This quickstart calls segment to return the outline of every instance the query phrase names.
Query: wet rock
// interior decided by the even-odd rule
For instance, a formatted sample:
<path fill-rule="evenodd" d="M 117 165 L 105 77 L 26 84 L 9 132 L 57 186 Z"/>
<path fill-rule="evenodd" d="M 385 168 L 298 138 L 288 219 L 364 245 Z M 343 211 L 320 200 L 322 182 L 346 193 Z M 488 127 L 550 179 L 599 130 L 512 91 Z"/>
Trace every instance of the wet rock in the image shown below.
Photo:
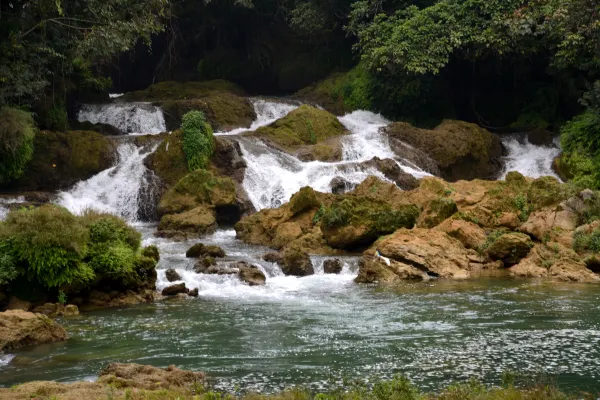
<path fill-rule="evenodd" d="M 64 307 L 63 314 L 66 317 L 71 317 L 76 316 L 80 314 L 79 310 L 77 306 L 73 304 L 69 304 Z"/>
<path fill-rule="evenodd" d="M 428 280 L 429 276 L 421 270 L 411 265 L 403 263 L 390 259 L 378 256 L 364 255 L 359 262 L 359 271 L 358 275 L 355 279 L 355 283 L 374 283 L 389 284 L 405 280 Z"/>
<path fill-rule="evenodd" d="M 393 182 L 403 190 L 411 190 L 416 188 L 419 184 L 417 179 L 409 173 L 404 172 L 394 160 L 389 158 L 385 159 L 381 159 L 377 157 L 373 157 L 371 160 L 362 163 L 360 165 L 372 167 L 380 171 L 385 177 Z"/>
<path fill-rule="evenodd" d="M 188 293 L 188 296 L 193 297 L 198 297 L 199 295 L 199 290 L 200 289 L 196 288 L 192 290 L 191 289 Z"/>
<path fill-rule="evenodd" d="M 184 293 L 186 294 L 190 291 L 186 287 L 185 283 L 179 283 L 181 284 L 177 284 L 166 287 L 163 289 L 161 294 L 164 296 L 172 296 L 176 295 L 180 293 Z"/>
<path fill-rule="evenodd" d="M 447 219 L 435 228 L 444 232 L 450 236 L 460 241 L 466 248 L 475 250 L 479 249 L 486 239 L 485 231 L 477 225 L 471 222 L 459 219 Z"/>
<path fill-rule="evenodd" d="M 292 196 L 289 203 L 290 209 L 293 215 L 297 215 L 308 210 L 320 207 L 320 203 L 317 192 L 309 186 L 307 186 L 302 188 L 296 193 Z"/>
<path fill-rule="evenodd" d="M 273 240 L 273 247 L 276 249 L 280 249 L 294 240 L 298 238 L 304 234 L 299 224 L 292 222 L 287 222 L 280 225 L 276 228 L 275 233 Z"/>
<path fill-rule="evenodd" d="M 185 371 L 172 366 L 165 369 L 145 365 L 135 364 L 131 364 L 113 363 L 101 371 L 98 381 L 99 383 L 108 384 L 114 387 L 121 388 L 136 388 L 146 390 L 156 390 L 156 388 L 167 389 L 188 386 L 205 383 L 206 377 L 204 373 L 200 372 Z"/>
<path fill-rule="evenodd" d="M 527 133 L 527 138 L 530 143 L 537 146 L 553 146 L 554 139 L 556 138 L 556 134 L 552 132 L 545 129 L 536 129 Z"/>
<path fill-rule="evenodd" d="M 274 252 L 270 252 L 272 253 L 267 253 L 262 256 L 262 259 L 267 262 L 276 263 L 278 263 L 281 259 L 282 257 L 280 253 Z"/>
<path fill-rule="evenodd" d="M 208 268 L 207 268 L 204 273 L 208 274 L 225 275 L 230 275 L 237 274 L 238 270 L 233 268 L 216 266 L 212 266 Z"/>
<path fill-rule="evenodd" d="M 532 213 L 524 224 L 520 226 L 519 230 L 540 240 L 542 240 L 556 229 L 561 229 L 567 231 L 572 231 L 576 229 L 578 221 L 578 217 L 576 213 L 564 210 L 560 211 L 546 209 Z"/>
<path fill-rule="evenodd" d="M 212 266 L 216 266 L 217 265 L 215 260 L 213 257 L 207 256 L 196 262 L 194 266 L 194 271 L 197 273 L 205 273 L 208 268 Z"/>
<path fill-rule="evenodd" d="M 400 229 L 376 243 L 365 254 L 370 255 L 378 254 L 382 257 L 413 267 L 432 276 L 447 278 L 462 279 L 469 278 L 469 253 L 459 241 L 440 231 L 418 228 L 411 229 Z"/>
<path fill-rule="evenodd" d="M 501 260 L 505 265 L 510 266 L 519 263 L 519 261 L 528 255 L 533 245 L 533 243 L 527 235 L 520 233 L 508 233 L 502 235 L 490 244 L 486 251 L 487 255 L 493 260 Z"/>
<path fill-rule="evenodd" d="M 314 269 L 309 255 L 305 252 L 291 248 L 284 251 L 281 259 L 278 263 L 285 275 L 289 275 L 302 277 L 314 274 Z"/>
<path fill-rule="evenodd" d="M 332 194 L 343 194 L 353 189 L 353 186 L 349 181 L 342 177 L 335 177 L 331 180 L 330 185 Z"/>
<path fill-rule="evenodd" d="M 67 333 L 61 326 L 43 314 L 37 314 L 20 310 L 11 310 L 0 313 L 0 351 L 9 351 L 16 348 L 51 342 L 59 341 L 67 339 Z"/>
<path fill-rule="evenodd" d="M 458 211 L 455 201 L 449 198 L 442 197 L 431 201 L 427 203 L 417 222 L 417 226 L 424 228 L 432 228 L 438 225 L 450 217 Z"/>
<path fill-rule="evenodd" d="M 262 271 L 258 267 L 254 265 L 250 265 L 244 261 L 233 264 L 229 266 L 238 269 L 239 271 L 238 275 L 241 281 L 248 283 L 249 286 L 261 286 L 266 284 L 266 277 Z"/>
<path fill-rule="evenodd" d="M 166 279 L 170 282 L 178 281 L 182 280 L 181 276 L 173 269 L 167 269 L 165 272 Z"/>
<path fill-rule="evenodd" d="M 343 267 L 343 264 L 341 260 L 336 258 L 337 259 L 328 259 L 323 262 L 323 267 L 325 275 L 326 274 L 338 274 L 342 271 Z"/>
<path fill-rule="evenodd" d="M 201 243 L 197 243 L 190 248 L 186 252 L 186 257 L 191 258 L 210 257 L 217 258 L 221 258 L 227 256 L 223 249 L 218 246 L 214 245 L 205 245 Z"/>
<path fill-rule="evenodd" d="M 55 316 L 59 313 L 60 307 L 61 306 L 57 303 L 46 303 L 42 305 L 35 307 L 32 311 L 32 312 L 46 315 L 47 316 Z"/>

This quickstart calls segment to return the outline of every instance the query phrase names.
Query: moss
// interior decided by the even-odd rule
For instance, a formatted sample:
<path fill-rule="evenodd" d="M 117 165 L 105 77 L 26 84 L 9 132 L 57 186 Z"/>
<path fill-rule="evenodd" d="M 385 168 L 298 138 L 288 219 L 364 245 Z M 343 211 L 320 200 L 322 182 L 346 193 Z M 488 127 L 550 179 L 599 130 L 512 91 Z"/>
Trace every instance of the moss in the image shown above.
<path fill-rule="evenodd" d="M 35 126 L 31 114 L 17 109 L 6 107 L 0 108 L 0 185 L 5 184 L 13 180 L 22 176 L 28 163 L 32 158 L 34 151 L 34 138 L 36 134 Z"/>
<path fill-rule="evenodd" d="M 278 120 L 268 126 L 260 128 L 254 132 L 250 133 L 250 135 L 265 139 L 287 150 L 293 149 L 303 145 L 312 145 L 346 133 L 346 131 L 344 127 L 335 116 L 326 111 L 320 110 L 314 107 L 306 105 L 303 105 L 291 112 L 285 117 Z"/>
<path fill-rule="evenodd" d="M 23 176 L 13 184 L 20 190 L 55 190 L 70 186 L 81 180 L 87 179 L 112 166 L 115 159 L 115 145 L 112 140 L 96 132 L 84 131 L 53 132 L 48 131 L 42 131 L 36 135 L 34 143 L 35 152 Z"/>
<path fill-rule="evenodd" d="M 307 186 L 300 189 L 300 191 L 294 194 L 290 200 L 290 209 L 293 214 L 296 215 L 308 210 L 319 207 L 321 203 L 320 202 L 315 191 L 311 187 Z"/>
<path fill-rule="evenodd" d="M 150 86 L 146 89 L 125 94 L 121 99 L 129 101 L 153 101 L 176 100 L 185 100 L 201 98 L 212 92 L 228 92 L 236 94 L 240 96 L 244 96 L 246 92 L 234 83 L 218 79 L 217 80 L 184 82 L 165 81 Z"/>
<path fill-rule="evenodd" d="M 565 196 L 560 183 L 555 177 L 546 176 L 534 180 L 531 184 L 527 193 L 527 196 L 529 200 L 536 210 L 537 209 L 551 205 L 556 204 L 565 199 Z"/>
<path fill-rule="evenodd" d="M 165 193 L 159 204 L 159 214 L 165 214 L 176 213 L 189 210 L 200 204 L 205 204 L 213 206 L 228 205 L 236 204 L 236 185 L 230 178 L 217 176 L 210 171 L 202 170 L 197 170 L 186 175 L 175 185 Z"/>
<path fill-rule="evenodd" d="M 456 203 L 451 199 L 443 197 L 431 201 L 424 210 L 419 221 L 419 226 L 430 228 L 438 225 L 445 220 L 450 217 L 458 211 Z"/>
<path fill-rule="evenodd" d="M 154 153 L 149 156 L 148 163 L 150 167 L 169 188 L 174 185 L 189 172 L 182 144 L 183 133 L 180 129 L 165 136 L 162 142 Z"/>
<path fill-rule="evenodd" d="M 158 248 L 154 245 L 150 245 L 142 249 L 141 254 L 141 256 L 150 258 L 156 261 L 157 263 L 160 259 L 160 256 Z"/>

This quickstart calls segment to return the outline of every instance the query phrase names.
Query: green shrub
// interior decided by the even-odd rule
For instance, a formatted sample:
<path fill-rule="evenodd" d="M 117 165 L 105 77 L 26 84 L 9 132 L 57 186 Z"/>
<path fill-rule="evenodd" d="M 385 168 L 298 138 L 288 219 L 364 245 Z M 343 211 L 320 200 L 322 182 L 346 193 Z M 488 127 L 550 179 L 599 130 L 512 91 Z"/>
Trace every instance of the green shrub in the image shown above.
<path fill-rule="evenodd" d="M 131 247 L 121 241 L 110 244 L 103 243 L 93 245 L 90 250 L 89 259 L 88 264 L 93 268 L 96 273 L 113 278 L 121 278 L 129 281 L 134 277 L 136 256 Z"/>
<path fill-rule="evenodd" d="M 573 248 L 576 252 L 590 250 L 596 252 L 600 252 L 600 230 L 595 230 L 591 233 L 579 232 L 575 232 L 573 235 Z"/>
<path fill-rule="evenodd" d="M 158 248 L 154 245 L 152 245 L 145 247 L 141 252 L 141 256 L 150 258 L 156 261 L 157 263 L 160 259 L 160 257 Z"/>
<path fill-rule="evenodd" d="M 600 116 L 592 112 L 587 112 L 574 118 L 563 126 L 561 133 L 561 143 L 564 153 L 561 161 L 564 163 L 573 179 L 574 183 L 587 187 L 596 189 L 600 189 Z"/>
<path fill-rule="evenodd" d="M 24 172 L 27 164 L 33 156 L 34 147 L 35 127 L 31 114 L 17 109 L 6 107 L 0 108 L 0 184 L 4 184 L 12 180 L 19 178 Z"/>
<path fill-rule="evenodd" d="M 199 111 L 190 111 L 184 115 L 182 120 L 183 140 L 183 148 L 187 161 L 189 171 L 193 171 L 199 169 L 204 169 L 207 167 L 214 150 L 214 141 L 212 128 L 206 121 L 204 114 Z"/>
<path fill-rule="evenodd" d="M 137 251 L 140 245 L 141 239 L 141 234 L 131 227 L 123 220 L 113 215 L 97 213 L 93 211 L 87 211 L 83 218 L 85 224 L 89 227 L 90 235 L 90 241 L 93 243 L 111 243 L 122 242 L 128 245 L 132 250 Z"/>
<path fill-rule="evenodd" d="M 0 286 L 4 285 L 9 283 L 16 278 L 19 274 L 16 267 L 16 263 L 13 256 L 8 253 L 7 243 L 3 242 L 0 242 Z"/>

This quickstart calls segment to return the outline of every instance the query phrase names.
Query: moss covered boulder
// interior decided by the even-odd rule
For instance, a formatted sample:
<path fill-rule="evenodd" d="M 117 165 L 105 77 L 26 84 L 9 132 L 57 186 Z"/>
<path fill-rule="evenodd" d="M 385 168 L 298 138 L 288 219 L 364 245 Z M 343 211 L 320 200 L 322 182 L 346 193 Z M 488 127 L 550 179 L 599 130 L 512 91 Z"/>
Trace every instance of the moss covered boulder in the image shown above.
<path fill-rule="evenodd" d="M 21 310 L 11 310 L 0 313 L 0 351 L 10 351 L 17 348 L 52 342 L 65 340 L 68 338 L 67 333 L 62 327 L 45 315 L 28 312 Z"/>
<path fill-rule="evenodd" d="M 116 150 L 115 143 L 110 139 L 96 132 L 86 131 L 73 131 L 63 132 L 41 131 L 35 137 L 33 157 L 27 166 L 24 175 L 14 182 L 11 186 L 23 191 L 54 190 L 66 188 L 81 180 L 87 179 L 112 166 L 116 159 Z"/>
<path fill-rule="evenodd" d="M 449 198 L 441 197 L 442 198 L 434 199 L 426 204 L 423 211 L 420 216 L 417 224 L 419 227 L 428 228 L 432 228 L 438 225 L 450 217 L 458 211 L 455 201 Z"/>
<path fill-rule="evenodd" d="M 172 130 L 179 128 L 181 124 L 181 119 L 185 113 L 195 110 L 204 112 L 207 120 L 215 130 L 228 130 L 239 128 L 249 127 L 256 116 L 252 105 L 249 100 L 243 97 L 245 94 L 243 90 L 233 83 L 221 80 L 199 82 L 178 82 L 168 81 L 152 85 L 144 90 L 128 93 L 122 99 L 130 101 L 149 101 L 161 106 L 164 112 L 167 129 Z"/>
<path fill-rule="evenodd" d="M 308 105 L 303 105 L 282 118 L 269 125 L 248 133 L 249 136 L 257 137 L 263 140 L 268 144 L 276 148 L 294 155 L 299 155 L 306 160 L 315 159 L 323 161 L 332 161 L 341 157 L 341 144 L 338 137 L 348 132 L 335 115 Z"/>
<path fill-rule="evenodd" d="M 534 244 L 533 243 L 529 236 L 521 233 L 507 233 L 489 237 L 488 242 L 483 245 L 486 253 L 492 260 L 500 260 L 506 265 L 510 266 L 518 263 L 522 259 L 526 257 L 529 253 Z"/>
<path fill-rule="evenodd" d="M 385 128 L 385 132 L 389 137 L 405 143 L 425 153 L 435 161 L 442 177 L 447 180 L 452 181 L 480 178 L 485 179 L 495 179 L 501 170 L 501 158 L 503 151 L 502 145 L 499 138 L 488 131 L 474 124 L 461 121 L 445 120 L 433 130 L 429 130 L 417 128 L 407 123 L 399 122 L 394 123 Z"/>
<path fill-rule="evenodd" d="M 153 170 L 165 185 L 166 187 L 170 187 L 174 185 L 189 172 L 185 155 L 182 147 L 183 134 L 181 130 L 177 130 L 167 134 L 162 135 L 163 139 L 154 153 L 148 156 L 145 162 L 148 167 Z"/>

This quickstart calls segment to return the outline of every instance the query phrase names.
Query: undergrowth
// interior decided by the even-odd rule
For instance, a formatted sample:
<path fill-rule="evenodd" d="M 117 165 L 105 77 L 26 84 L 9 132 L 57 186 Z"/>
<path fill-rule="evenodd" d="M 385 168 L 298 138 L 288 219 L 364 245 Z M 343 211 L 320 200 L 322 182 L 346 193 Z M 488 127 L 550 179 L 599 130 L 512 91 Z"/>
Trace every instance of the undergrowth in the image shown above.
<path fill-rule="evenodd" d="M 31 114 L 14 108 L 2 107 L 0 110 L 0 186 L 20 177 L 25 171 L 26 166 L 33 156 L 34 148 L 34 140 L 36 128 Z"/>
<path fill-rule="evenodd" d="M 193 171 L 199 169 L 205 169 L 208 165 L 214 150 L 214 144 L 213 131 L 210 125 L 206 121 L 204 113 L 200 111 L 190 111 L 183 116 L 182 123 L 183 139 L 182 143 L 188 166 L 189 171 Z"/>

